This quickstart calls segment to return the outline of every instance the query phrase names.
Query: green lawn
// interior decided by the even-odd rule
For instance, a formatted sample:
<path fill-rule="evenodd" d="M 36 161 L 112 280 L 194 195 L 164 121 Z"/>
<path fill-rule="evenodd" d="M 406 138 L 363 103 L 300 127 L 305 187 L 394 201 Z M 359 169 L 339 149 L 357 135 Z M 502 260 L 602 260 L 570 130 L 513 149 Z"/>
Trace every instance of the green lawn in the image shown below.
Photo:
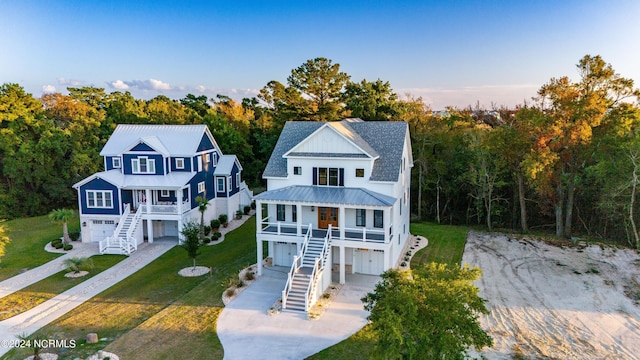
<path fill-rule="evenodd" d="M 43 250 L 46 244 L 55 238 L 62 236 L 62 226 L 53 222 L 46 216 L 39 217 L 25 218 L 7 221 L 0 223 L 0 225 L 5 226 L 10 240 L 5 249 L 5 254 L 0 261 L 0 281 L 4 280 L 27 270 L 34 268 L 62 255 L 55 253 L 49 253 Z M 79 221 L 76 215 L 69 223 L 69 231 L 79 230 Z"/>
<path fill-rule="evenodd" d="M 66 270 L 61 271 L 27 287 L 0 299 L 0 321 L 11 317 L 26 311 L 83 282 L 109 268 L 124 259 L 124 256 L 116 255 L 96 255 L 91 258 L 95 267 L 86 276 L 75 278 L 71 278 L 65 277 Z"/>
<path fill-rule="evenodd" d="M 217 245 L 203 247 L 197 264 L 214 268 L 214 275 L 194 278 L 184 278 L 176 274 L 179 270 L 192 264 L 184 249 L 175 247 L 144 268 L 38 331 L 34 336 L 46 336 L 64 339 L 76 339 L 79 345 L 74 349 L 63 349 L 59 351 L 63 358 L 84 358 L 100 349 L 112 351 L 124 359 L 146 358 L 157 359 L 222 358 L 223 351 L 215 332 L 217 317 L 222 309 L 221 294 L 228 279 L 244 267 L 256 261 L 255 218 L 252 217 L 241 227 L 227 234 L 225 241 Z M 87 345 L 84 340 L 88 332 L 96 332 L 99 337 L 108 339 L 95 345 Z M 11 351 L 7 358 L 22 359 L 21 355 Z"/>
<path fill-rule="evenodd" d="M 417 252 L 413 257 L 410 264 L 415 267 L 419 264 L 433 262 L 445 262 L 456 266 L 460 266 L 466 240 L 466 236 L 468 229 L 461 227 L 428 223 L 412 223 L 410 227 L 412 234 L 425 236 L 429 241 L 428 246 Z M 347 359 L 360 360 L 371 359 L 376 355 L 371 353 L 375 346 L 376 340 L 369 328 L 366 325 L 364 328 L 345 340 L 310 357 L 307 359 L 320 360 Z"/>
<path fill-rule="evenodd" d="M 413 223 L 410 225 L 411 233 L 415 235 L 421 235 L 427 238 L 429 242 L 427 247 L 417 252 L 413 257 L 411 261 L 411 265 L 415 265 L 423 263 L 433 262 L 446 263 L 452 265 L 459 266 L 462 260 L 468 229 L 464 227 L 453 226 L 449 225 L 442 225 L 431 223 Z"/>

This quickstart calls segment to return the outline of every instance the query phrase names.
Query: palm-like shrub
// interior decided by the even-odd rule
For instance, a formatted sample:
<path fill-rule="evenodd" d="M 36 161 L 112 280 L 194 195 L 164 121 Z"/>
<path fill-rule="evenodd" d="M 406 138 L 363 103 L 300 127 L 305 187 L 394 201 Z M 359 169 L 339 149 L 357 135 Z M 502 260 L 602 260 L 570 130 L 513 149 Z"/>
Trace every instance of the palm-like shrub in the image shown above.
<path fill-rule="evenodd" d="M 49 217 L 53 222 L 59 223 L 63 225 L 63 234 L 64 244 L 69 243 L 69 235 L 67 223 L 74 215 L 74 211 L 70 209 L 55 209 L 49 213 Z"/>
<path fill-rule="evenodd" d="M 75 257 L 67 259 L 63 262 L 68 272 L 78 273 L 82 270 L 88 271 L 94 268 L 94 265 L 92 259 L 84 257 Z"/>

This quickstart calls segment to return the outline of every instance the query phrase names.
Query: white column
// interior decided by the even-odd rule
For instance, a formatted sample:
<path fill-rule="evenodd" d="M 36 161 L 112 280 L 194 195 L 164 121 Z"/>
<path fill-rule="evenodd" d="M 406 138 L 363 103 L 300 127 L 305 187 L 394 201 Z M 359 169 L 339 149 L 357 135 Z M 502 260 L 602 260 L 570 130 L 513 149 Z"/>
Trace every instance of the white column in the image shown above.
<path fill-rule="evenodd" d="M 383 223 L 384 235 L 385 243 L 388 243 L 390 238 L 389 229 L 391 213 L 390 208 L 385 208 L 383 211 Z"/>
<path fill-rule="evenodd" d="M 258 239 L 256 239 L 257 247 L 257 272 L 258 276 L 262 276 L 262 271 L 263 265 L 262 267 L 263 257 L 263 250 L 262 241 Z"/>
<path fill-rule="evenodd" d="M 148 215 L 147 217 L 147 225 L 148 241 L 149 243 L 153 243 L 154 236 L 153 235 L 153 225 L 152 221 Z M 150 188 L 145 190 L 146 202 L 146 210 L 147 214 L 151 214 L 151 205 L 152 203 L 151 192 Z"/>
<path fill-rule="evenodd" d="M 340 280 L 340 284 L 345 284 L 346 280 L 345 269 L 345 250 L 344 246 L 340 246 L 339 249 L 339 264 Z"/>
<path fill-rule="evenodd" d="M 346 218 L 345 217 L 345 207 L 340 205 L 339 209 L 338 222 L 339 229 L 340 239 L 344 239 L 345 237 Z"/>
<path fill-rule="evenodd" d="M 298 204 L 294 205 L 296 208 L 297 220 L 296 218 L 297 224 L 297 235 L 300 236 L 302 235 L 302 229 L 301 231 L 302 221 L 302 208 L 301 204 Z"/>
<path fill-rule="evenodd" d="M 255 208 L 256 214 L 256 232 L 259 233 L 261 232 L 262 228 L 262 203 L 258 201 L 256 201 L 256 210 Z"/>
<path fill-rule="evenodd" d="M 182 243 L 183 239 L 183 235 L 182 235 L 181 231 L 183 227 L 183 209 L 182 205 L 183 193 L 183 189 L 180 189 L 176 191 L 176 200 L 178 216 L 178 244 Z"/>

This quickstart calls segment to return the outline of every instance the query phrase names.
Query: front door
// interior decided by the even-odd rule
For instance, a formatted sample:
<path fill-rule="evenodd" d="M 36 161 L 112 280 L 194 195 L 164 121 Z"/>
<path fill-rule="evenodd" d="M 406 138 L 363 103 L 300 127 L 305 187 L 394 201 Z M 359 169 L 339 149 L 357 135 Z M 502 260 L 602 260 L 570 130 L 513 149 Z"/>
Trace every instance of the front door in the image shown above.
<path fill-rule="evenodd" d="M 328 229 L 329 224 L 336 229 L 338 226 L 338 208 L 318 207 L 318 228 L 323 229 Z"/>

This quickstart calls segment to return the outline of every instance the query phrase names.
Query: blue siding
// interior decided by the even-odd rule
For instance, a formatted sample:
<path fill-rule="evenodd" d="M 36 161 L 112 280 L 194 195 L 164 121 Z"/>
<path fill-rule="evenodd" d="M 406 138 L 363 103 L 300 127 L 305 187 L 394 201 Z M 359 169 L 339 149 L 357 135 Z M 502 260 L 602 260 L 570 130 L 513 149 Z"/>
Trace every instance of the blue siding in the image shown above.
<path fill-rule="evenodd" d="M 81 209 L 83 214 L 92 214 L 115 215 L 120 215 L 120 201 L 118 193 L 118 188 L 112 184 L 100 178 L 96 178 L 83 185 L 79 188 L 79 192 Z M 112 209 L 98 208 L 87 208 L 87 190 L 108 190 L 112 191 Z"/>
<path fill-rule="evenodd" d="M 124 174 L 132 174 L 132 159 L 137 158 L 143 156 L 155 160 L 155 175 L 164 175 L 164 165 L 163 156 L 158 154 L 141 155 L 137 154 L 123 154 L 123 162 Z M 146 175 L 144 174 L 135 174 L 138 175 Z M 154 175 L 153 173 L 149 175 Z"/>
<path fill-rule="evenodd" d="M 213 171 L 211 170 L 206 173 L 204 171 L 196 174 L 191 180 L 189 185 L 191 193 L 191 207 L 192 209 L 198 206 L 197 202 L 194 200 L 198 196 L 202 196 L 203 194 L 198 192 L 198 182 L 205 182 L 206 196 L 208 200 L 215 199 L 215 189 L 213 185 Z"/>
<path fill-rule="evenodd" d="M 132 190 L 122 190 L 122 203 L 124 208 L 124 204 L 131 204 L 132 208 L 133 206 L 133 194 Z"/>
<path fill-rule="evenodd" d="M 119 169 L 113 167 L 113 159 L 116 158 L 120 158 L 120 156 L 106 156 L 104 162 L 105 160 L 105 170 L 107 171 L 115 169 Z M 122 159 L 121 161 L 120 168 L 122 167 Z"/>
<path fill-rule="evenodd" d="M 215 148 L 210 138 L 205 134 L 204 134 L 197 149 L 197 152 L 201 152 L 207 150 L 211 150 Z"/>
<path fill-rule="evenodd" d="M 168 161 L 170 161 L 170 167 L 171 171 L 190 172 L 191 170 L 191 164 L 192 160 L 189 158 L 184 158 L 181 157 L 177 158 L 172 158 Z M 184 169 L 179 169 L 177 168 L 176 163 L 177 159 L 183 159 L 184 167 Z"/>
<path fill-rule="evenodd" d="M 237 163 L 234 163 L 234 165 L 231 172 L 231 181 L 232 185 L 230 190 L 229 193 L 230 196 L 235 194 L 239 192 L 239 188 L 240 184 L 237 182 L 236 178 L 236 174 L 240 173 L 239 172 L 239 169 Z"/>
<path fill-rule="evenodd" d="M 139 144 L 132 148 L 130 151 L 135 151 L 150 152 L 155 152 L 156 150 L 152 148 L 148 145 L 144 143 L 139 143 Z"/>
<path fill-rule="evenodd" d="M 169 191 L 169 196 L 166 197 L 162 196 L 162 192 L 160 191 L 158 191 L 158 201 L 162 201 L 164 202 L 168 201 L 172 202 L 176 202 L 177 197 L 176 196 L 176 192 L 174 191 Z"/>

